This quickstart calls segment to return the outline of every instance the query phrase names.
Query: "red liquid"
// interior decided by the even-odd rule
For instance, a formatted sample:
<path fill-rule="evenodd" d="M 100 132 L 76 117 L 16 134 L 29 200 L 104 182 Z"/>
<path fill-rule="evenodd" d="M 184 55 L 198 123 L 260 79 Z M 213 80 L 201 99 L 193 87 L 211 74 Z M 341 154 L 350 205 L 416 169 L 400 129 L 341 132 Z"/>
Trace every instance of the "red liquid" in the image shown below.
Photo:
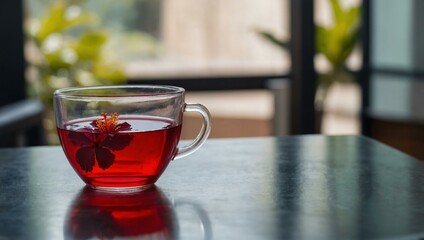
<path fill-rule="evenodd" d="M 75 170 L 85 183 L 97 187 L 110 187 L 114 188 L 127 187 L 137 187 L 148 186 L 156 182 L 169 163 L 175 156 L 181 131 L 181 125 L 177 125 L 169 119 L 160 118 L 132 117 L 130 118 L 120 117 L 119 122 L 126 122 L 131 125 L 131 129 L 127 131 L 118 131 L 111 134 L 101 133 L 93 129 L 90 125 L 94 119 L 84 119 L 66 124 L 65 129 L 58 128 L 58 133 L 64 151 L 70 163 Z"/>

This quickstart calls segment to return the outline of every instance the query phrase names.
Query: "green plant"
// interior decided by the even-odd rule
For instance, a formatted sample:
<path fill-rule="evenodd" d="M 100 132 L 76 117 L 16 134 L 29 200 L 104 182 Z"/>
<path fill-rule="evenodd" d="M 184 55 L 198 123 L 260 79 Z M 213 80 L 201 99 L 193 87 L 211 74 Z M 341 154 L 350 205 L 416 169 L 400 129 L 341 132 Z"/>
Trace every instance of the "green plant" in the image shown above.
<path fill-rule="evenodd" d="M 330 72 L 319 75 L 318 80 L 317 101 L 322 102 L 325 98 L 329 87 L 336 82 L 350 82 L 355 80 L 352 75 L 346 71 L 345 66 L 346 60 L 351 54 L 358 41 L 359 33 L 361 8 L 358 6 L 354 6 L 347 9 L 342 8 L 338 0 L 330 0 L 330 3 L 334 20 L 334 25 L 327 27 L 316 25 L 316 49 L 317 53 L 322 53 L 332 66 Z"/>
<path fill-rule="evenodd" d="M 53 121 L 52 100 L 54 91 L 59 88 L 74 86 L 86 86 L 120 84 L 127 80 L 118 61 L 104 57 L 104 47 L 108 40 L 108 32 L 96 26 L 97 16 L 76 5 L 79 1 L 58 0 L 50 5 L 41 19 L 30 19 L 27 31 L 26 55 L 29 65 L 28 78 L 28 92 L 30 97 L 42 99 L 46 110 L 45 127 L 48 143 L 57 143 L 57 138 Z"/>
<path fill-rule="evenodd" d="M 108 40 L 108 35 L 106 31 L 101 29 L 96 28 L 95 24 L 97 20 L 96 15 L 90 12 L 85 11 L 73 4 L 73 1 L 57 1 L 48 7 L 43 18 L 39 20 L 35 19 L 30 20 L 30 26 L 27 32 L 27 46 L 29 54 L 28 61 L 32 70 L 33 75 L 29 78 L 29 90 L 30 96 L 41 98 L 48 108 L 50 107 L 52 98 L 52 92 L 58 88 L 73 86 L 88 86 L 104 84 L 117 84 L 125 82 L 125 77 L 121 68 L 120 64 L 110 59 L 104 59 L 102 52 L 105 44 Z"/>
<path fill-rule="evenodd" d="M 353 76 L 346 71 L 345 66 L 346 61 L 352 52 L 358 40 L 360 23 L 359 25 L 361 9 L 360 6 L 354 6 L 347 9 L 342 8 L 338 0 L 329 0 L 333 16 L 333 25 L 329 27 L 318 25 L 316 27 L 316 36 L 316 52 L 323 54 L 331 65 L 331 70 L 327 73 L 318 74 L 318 81 L 316 95 L 316 101 L 319 109 L 326 96 L 329 87 L 336 82 L 345 82 L 354 81 Z M 272 43 L 282 49 L 290 49 L 290 42 L 279 38 L 270 32 L 264 31 L 259 31 L 260 36 L 269 42 Z"/>

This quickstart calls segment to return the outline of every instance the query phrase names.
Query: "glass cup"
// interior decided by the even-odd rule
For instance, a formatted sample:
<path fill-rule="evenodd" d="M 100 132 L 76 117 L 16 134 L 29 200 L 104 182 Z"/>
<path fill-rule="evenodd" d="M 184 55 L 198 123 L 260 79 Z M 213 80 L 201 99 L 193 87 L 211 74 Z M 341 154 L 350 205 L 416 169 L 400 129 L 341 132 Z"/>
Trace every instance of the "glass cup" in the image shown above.
<path fill-rule="evenodd" d="M 68 161 L 76 172 L 85 183 L 96 189 L 125 192 L 142 190 L 151 186 L 156 182 L 171 160 L 184 157 L 196 151 L 205 141 L 209 135 L 211 128 L 209 111 L 203 106 L 199 104 L 186 104 L 184 98 L 185 89 L 173 86 L 136 85 L 125 85 L 123 86 L 108 86 L 58 89 L 54 94 L 54 108 L 58 133 L 61 144 Z M 198 135 L 190 145 L 183 147 L 178 147 L 182 126 L 183 112 L 197 112 L 203 117 L 203 124 Z"/>

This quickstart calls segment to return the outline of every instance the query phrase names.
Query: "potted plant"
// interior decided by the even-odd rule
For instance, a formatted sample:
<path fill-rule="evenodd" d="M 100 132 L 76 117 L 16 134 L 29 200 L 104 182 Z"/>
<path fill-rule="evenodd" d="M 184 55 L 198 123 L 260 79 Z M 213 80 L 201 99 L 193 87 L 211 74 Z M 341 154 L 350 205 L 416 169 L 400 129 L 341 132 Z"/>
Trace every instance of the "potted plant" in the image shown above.
<path fill-rule="evenodd" d="M 359 35 L 361 6 L 353 6 L 346 9 L 342 8 L 338 0 L 329 0 L 333 16 L 333 24 L 327 27 L 322 25 L 317 24 L 315 29 L 316 53 L 324 56 L 331 66 L 328 72 L 318 72 L 317 86 L 315 96 L 315 107 L 317 114 L 317 126 L 321 126 L 321 121 L 324 103 L 328 94 L 330 87 L 337 83 L 352 83 L 356 82 L 354 76 L 346 67 L 346 60 L 351 54 L 358 41 Z M 259 31 L 260 35 L 269 42 L 282 49 L 290 49 L 290 41 L 282 39 L 267 31 Z"/>

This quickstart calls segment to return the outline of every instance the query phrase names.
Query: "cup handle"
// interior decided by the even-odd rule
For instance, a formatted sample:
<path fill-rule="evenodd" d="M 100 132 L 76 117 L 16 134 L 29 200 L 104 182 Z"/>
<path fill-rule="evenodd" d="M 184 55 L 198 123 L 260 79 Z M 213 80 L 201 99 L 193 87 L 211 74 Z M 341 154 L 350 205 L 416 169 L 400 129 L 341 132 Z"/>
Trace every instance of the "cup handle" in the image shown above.
<path fill-rule="evenodd" d="M 201 147 L 204 142 L 205 142 L 209 135 L 211 130 L 211 116 L 207 108 L 200 104 L 185 104 L 183 111 L 186 112 L 195 112 L 199 113 L 202 117 L 203 119 L 203 123 L 201 129 L 199 133 L 192 143 L 184 147 L 178 149 L 176 156 L 175 155 L 174 160 L 182 158 L 191 154 Z"/>

